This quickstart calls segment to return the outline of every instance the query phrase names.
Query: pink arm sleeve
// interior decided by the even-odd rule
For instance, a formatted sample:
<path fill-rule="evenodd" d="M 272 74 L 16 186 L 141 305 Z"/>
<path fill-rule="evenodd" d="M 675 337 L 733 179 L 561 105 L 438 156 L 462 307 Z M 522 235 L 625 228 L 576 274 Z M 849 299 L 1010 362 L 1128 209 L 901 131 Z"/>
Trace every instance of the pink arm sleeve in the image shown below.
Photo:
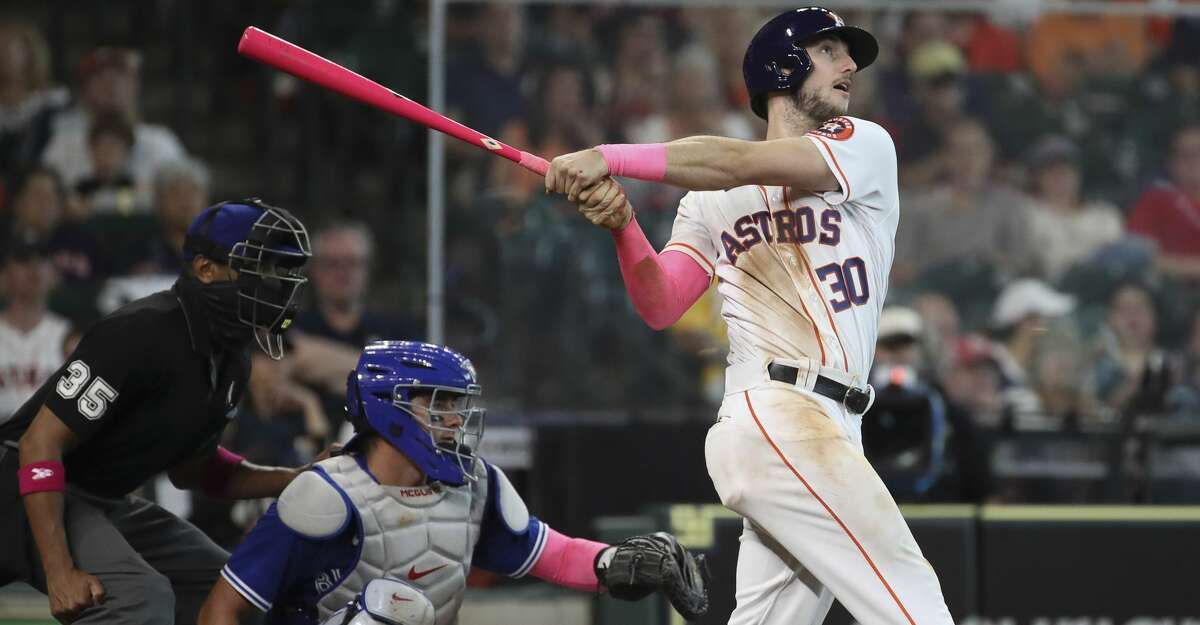
<path fill-rule="evenodd" d="M 675 323 L 706 291 L 710 283 L 710 277 L 695 260 L 683 252 L 669 250 L 657 255 L 634 217 L 624 228 L 613 231 L 621 273 L 634 307 L 645 322 L 655 330 L 662 330 Z"/>
<path fill-rule="evenodd" d="M 602 588 L 595 572 L 595 562 L 599 553 L 608 547 L 608 545 L 578 538 L 569 538 L 546 525 L 547 538 L 543 551 L 530 570 L 529 574 L 554 584 L 577 590 L 592 592 L 599 592 Z"/>

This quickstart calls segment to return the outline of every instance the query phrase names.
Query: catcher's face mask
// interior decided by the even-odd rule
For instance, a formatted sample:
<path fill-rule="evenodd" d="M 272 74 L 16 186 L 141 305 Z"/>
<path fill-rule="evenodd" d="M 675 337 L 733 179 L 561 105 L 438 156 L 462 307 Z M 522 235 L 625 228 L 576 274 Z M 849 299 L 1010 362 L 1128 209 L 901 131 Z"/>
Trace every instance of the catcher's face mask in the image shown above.
<path fill-rule="evenodd" d="M 360 435 L 374 432 L 402 453 L 431 479 L 453 485 L 461 485 L 476 479 L 476 453 L 483 434 L 485 410 L 478 406 L 483 394 L 471 362 L 461 354 L 445 346 L 405 341 L 377 341 L 366 346 L 355 369 L 348 380 L 347 416 L 358 434 L 346 446 L 353 446 Z"/>

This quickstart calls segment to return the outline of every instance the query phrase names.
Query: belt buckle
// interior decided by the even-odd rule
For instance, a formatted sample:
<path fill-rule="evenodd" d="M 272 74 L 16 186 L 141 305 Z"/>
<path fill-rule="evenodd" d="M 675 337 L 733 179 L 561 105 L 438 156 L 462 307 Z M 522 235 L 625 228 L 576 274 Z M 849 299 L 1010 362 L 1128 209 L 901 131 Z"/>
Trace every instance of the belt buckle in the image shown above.
<path fill-rule="evenodd" d="M 864 414 L 870 403 L 870 393 L 855 387 L 848 387 L 846 392 L 842 400 L 843 405 L 855 414 Z"/>

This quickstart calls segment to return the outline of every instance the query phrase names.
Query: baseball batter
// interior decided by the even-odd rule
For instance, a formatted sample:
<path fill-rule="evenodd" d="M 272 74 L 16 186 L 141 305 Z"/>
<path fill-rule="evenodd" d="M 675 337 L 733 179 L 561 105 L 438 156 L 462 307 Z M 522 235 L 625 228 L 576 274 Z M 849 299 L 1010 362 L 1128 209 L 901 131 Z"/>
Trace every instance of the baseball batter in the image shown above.
<path fill-rule="evenodd" d="M 860 623 L 918 625 L 952 623 L 934 570 L 928 565 L 890 494 L 862 453 L 861 416 L 874 398 L 867 382 L 890 270 L 899 213 L 895 148 L 887 133 L 873 122 L 845 116 L 856 73 L 875 60 L 879 48 L 874 38 L 827 9 L 812 7 L 785 12 L 764 25 L 751 41 L 744 60 L 744 74 L 754 112 L 767 120 L 767 140 L 754 142 L 715 137 L 692 137 L 654 145 L 606 145 L 556 158 L 546 178 L 547 189 L 566 194 L 592 222 L 612 229 L 622 274 L 636 310 L 657 330 L 673 324 L 716 278 L 730 342 L 725 398 L 705 444 L 708 470 L 723 504 L 745 517 L 736 581 L 736 606 L 730 624 L 821 623 L 835 596 Z M 649 245 L 620 189 L 608 175 L 660 181 L 692 190 L 681 202 L 670 242 L 660 254 Z"/>

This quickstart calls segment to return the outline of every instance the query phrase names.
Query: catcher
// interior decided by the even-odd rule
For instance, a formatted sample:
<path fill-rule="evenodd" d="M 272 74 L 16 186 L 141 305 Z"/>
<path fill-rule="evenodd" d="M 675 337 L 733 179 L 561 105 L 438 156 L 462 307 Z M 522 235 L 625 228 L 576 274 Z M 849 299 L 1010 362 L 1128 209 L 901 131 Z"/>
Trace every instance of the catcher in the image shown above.
<path fill-rule="evenodd" d="M 515 578 L 529 574 L 558 585 L 589 592 L 605 591 L 618 599 L 638 600 L 655 591 L 663 592 L 680 613 L 690 621 L 706 613 L 708 602 L 702 558 L 695 558 L 667 532 L 635 537 L 613 546 L 560 534 L 530 514 L 503 472 L 474 454 L 482 435 L 484 411 L 475 405 L 482 395 L 471 361 L 449 348 L 425 343 L 380 341 L 367 345 L 347 383 L 347 414 L 356 431 L 342 454 L 319 463 L 293 481 L 234 552 L 200 612 L 201 625 L 233 624 L 256 608 L 267 613 L 266 622 L 293 625 L 325 623 L 403 623 L 407 625 L 442 625 L 455 622 L 471 565 Z"/>

